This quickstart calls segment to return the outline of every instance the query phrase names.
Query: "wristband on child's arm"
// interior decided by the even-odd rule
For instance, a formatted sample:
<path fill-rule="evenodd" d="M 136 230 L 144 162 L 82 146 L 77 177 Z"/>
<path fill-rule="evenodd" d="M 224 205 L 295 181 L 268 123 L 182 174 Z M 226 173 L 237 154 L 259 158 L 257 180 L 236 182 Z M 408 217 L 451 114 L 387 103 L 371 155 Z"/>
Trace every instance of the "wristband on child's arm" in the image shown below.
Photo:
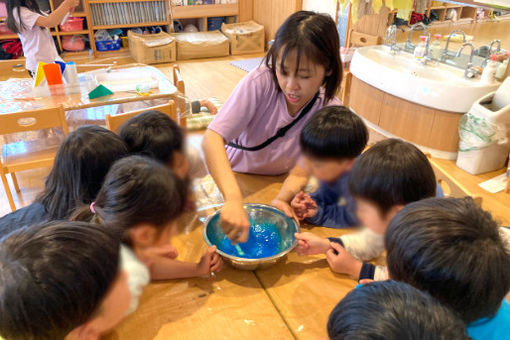
<path fill-rule="evenodd" d="M 375 272 L 376 266 L 372 264 L 364 262 L 363 263 L 360 272 L 359 276 L 359 280 L 366 279 L 371 279 L 373 280 L 375 276 Z"/>
<path fill-rule="evenodd" d="M 343 241 L 339 238 L 330 237 L 327 239 L 331 242 L 337 243 L 341 245 L 341 246 L 345 248 Z M 337 254 L 338 256 L 338 251 L 334 249 L 333 250 L 336 256 Z"/>

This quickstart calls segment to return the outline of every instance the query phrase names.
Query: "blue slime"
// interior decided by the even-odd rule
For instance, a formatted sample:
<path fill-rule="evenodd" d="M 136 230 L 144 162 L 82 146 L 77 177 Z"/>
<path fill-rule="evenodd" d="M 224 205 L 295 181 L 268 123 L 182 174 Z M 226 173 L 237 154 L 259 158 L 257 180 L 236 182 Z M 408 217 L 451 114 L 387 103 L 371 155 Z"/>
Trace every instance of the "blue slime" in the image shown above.
<path fill-rule="evenodd" d="M 236 248 L 225 235 L 218 246 L 220 250 L 230 255 L 239 257 L 256 259 L 274 256 L 280 252 L 282 240 L 278 229 L 273 223 L 265 223 L 261 224 L 251 224 L 249 232 L 249 237 L 247 242 L 238 244 L 244 253 L 244 255 L 241 255 Z"/>

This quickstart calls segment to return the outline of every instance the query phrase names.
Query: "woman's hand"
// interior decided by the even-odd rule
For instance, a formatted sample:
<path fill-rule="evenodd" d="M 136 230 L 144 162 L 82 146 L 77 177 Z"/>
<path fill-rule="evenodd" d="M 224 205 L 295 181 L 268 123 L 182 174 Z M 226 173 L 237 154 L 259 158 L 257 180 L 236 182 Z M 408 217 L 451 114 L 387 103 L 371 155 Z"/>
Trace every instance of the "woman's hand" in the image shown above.
<path fill-rule="evenodd" d="M 223 206 L 221 210 L 220 217 L 220 225 L 224 232 L 230 240 L 234 243 L 242 242 L 243 243 L 247 241 L 248 239 L 250 224 L 245 210 L 242 201 L 226 201 Z"/>

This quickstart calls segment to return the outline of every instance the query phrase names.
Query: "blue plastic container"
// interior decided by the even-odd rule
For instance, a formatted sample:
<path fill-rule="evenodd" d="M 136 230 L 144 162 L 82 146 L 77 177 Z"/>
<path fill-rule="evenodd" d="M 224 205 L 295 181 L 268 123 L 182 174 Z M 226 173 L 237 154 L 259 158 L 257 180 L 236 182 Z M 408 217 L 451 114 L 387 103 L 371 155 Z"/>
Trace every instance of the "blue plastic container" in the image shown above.
<path fill-rule="evenodd" d="M 222 23 L 226 22 L 226 17 L 212 17 L 207 19 L 208 27 L 208 31 L 220 30 L 221 28 Z"/>
<path fill-rule="evenodd" d="M 100 51 L 110 51 L 119 50 L 121 46 L 121 39 L 117 39 L 119 40 L 113 40 L 95 41 L 97 50 Z"/>

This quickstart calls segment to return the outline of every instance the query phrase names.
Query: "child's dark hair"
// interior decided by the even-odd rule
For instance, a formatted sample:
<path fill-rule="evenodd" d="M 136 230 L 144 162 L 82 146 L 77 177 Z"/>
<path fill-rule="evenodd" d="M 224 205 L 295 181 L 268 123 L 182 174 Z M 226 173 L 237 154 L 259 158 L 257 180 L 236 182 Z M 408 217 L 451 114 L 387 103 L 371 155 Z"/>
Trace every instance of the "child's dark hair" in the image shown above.
<path fill-rule="evenodd" d="M 183 152 L 183 147 L 184 135 L 178 124 L 167 115 L 158 111 L 151 110 L 138 115 L 128 120 L 121 128 L 119 135 L 125 142 L 129 149 L 130 153 L 147 156 L 155 159 L 167 165 L 172 165 L 173 159 L 173 153 L 176 151 Z"/>
<path fill-rule="evenodd" d="M 442 305 L 428 294 L 402 282 L 390 281 L 380 281 L 365 285 L 353 290 L 340 301 L 330 314 L 327 326 L 329 338 L 333 340 L 415 339 L 424 340 L 470 339 L 467 335 L 465 325 L 455 313 Z"/>
<path fill-rule="evenodd" d="M 84 204 L 90 204 L 96 196 L 111 165 L 117 160 L 128 154 L 126 145 L 116 134 L 102 127 L 89 125 L 81 127 L 70 134 L 58 149 L 53 168 L 46 180 L 44 189 L 35 200 L 44 206 L 49 215 L 48 220 L 68 219 L 77 206 Z"/>
<path fill-rule="evenodd" d="M 300 134 L 300 143 L 303 154 L 316 158 L 347 158 L 352 159 L 358 157 L 366 146 L 368 139 L 368 131 L 362 119 L 347 108 L 343 106 L 330 106 L 322 108 L 314 114 L 306 124 Z"/>
<path fill-rule="evenodd" d="M 442 303 L 456 311 L 467 324 L 479 319 L 492 316 L 497 312 L 503 299 L 510 289 L 510 256 L 500 235 L 498 225 L 489 214 L 477 206 L 471 198 L 449 198 L 445 199 L 433 198 L 410 204 L 398 213 L 389 226 L 385 236 L 388 268 L 391 278 L 409 283 L 417 288 L 428 292 Z"/>
<path fill-rule="evenodd" d="M 20 7 L 27 7 L 31 11 L 43 15 L 43 14 L 36 0 L 7 0 L 6 2 L 7 22 L 7 26 L 11 31 L 15 33 L 19 33 L 26 28 L 25 24 L 22 21 L 20 13 Z M 16 21 L 13 15 L 14 10 L 16 10 L 19 22 Z"/>
<path fill-rule="evenodd" d="M 73 215 L 72 219 L 79 220 L 92 221 L 115 229 L 120 235 L 124 243 L 132 245 L 127 232 L 131 227 L 141 223 L 148 223 L 160 229 L 176 218 L 183 212 L 186 202 L 187 188 L 185 182 L 181 180 L 169 169 L 157 161 L 141 156 L 130 156 L 120 160 L 114 164 L 106 177 L 103 185 L 99 192 L 92 208 L 88 206 L 84 206 Z"/>
<path fill-rule="evenodd" d="M 351 194 L 355 197 L 367 200 L 375 204 L 383 217 L 394 205 L 403 205 L 426 198 L 435 196 L 437 184 L 433 170 L 427 158 L 416 146 L 398 139 L 387 139 L 377 143 L 362 154 L 354 166 L 349 177 L 349 186 Z"/>
<path fill-rule="evenodd" d="M 88 321 L 96 313 L 100 313 L 99 307 L 118 274 L 119 256 L 119 240 L 102 227 L 87 223 L 54 221 L 16 230 L 7 236 L 0 245 L 0 334 L 3 338 L 11 340 L 63 340 L 72 330 Z"/>
<path fill-rule="evenodd" d="M 287 18 L 276 33 L 273 45 L 269 49 L 265 58 L 265 65 L 271 70 L 275 84 L 279 88 L 278 81 L 276 75 L 276 65 L 279 55 L 281 62 L 279 66 L 283 69 L 287 55 L 292 51 L 296 51 L 297 55 L 297 68 L 303 55 L 310 61 L 316 64 L 322 65 L 327 73 L 324 80 L 326 103 L 334 98 L 342 80 L 342 69 L 340 57 L 340 44 L 336 26 L 333 20 L 330 16 L 309 11 L 298 11 Z"/>

